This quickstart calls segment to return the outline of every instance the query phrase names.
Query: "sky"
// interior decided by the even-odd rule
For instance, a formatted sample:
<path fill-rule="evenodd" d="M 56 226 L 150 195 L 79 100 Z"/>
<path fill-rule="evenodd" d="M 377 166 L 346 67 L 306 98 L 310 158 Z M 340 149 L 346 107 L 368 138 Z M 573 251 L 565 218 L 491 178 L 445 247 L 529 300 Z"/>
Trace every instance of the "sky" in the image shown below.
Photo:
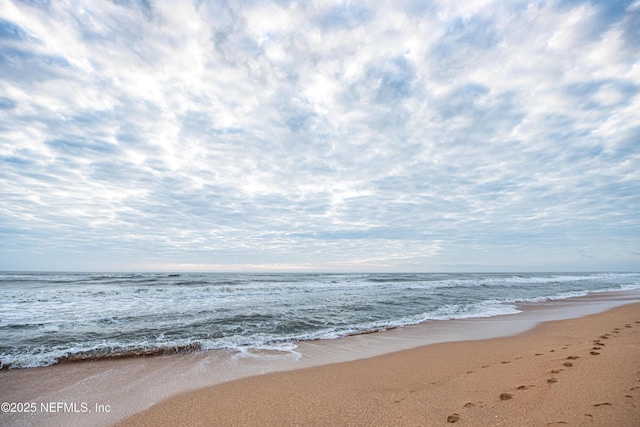
<path fill-rule="evenodd" d="M 0 0 L 0 270 L 113 271 L 427 271 L 639 271 L 640 265 L 640 1 L 519 0 L 433 1 L 310 1 Z"/>

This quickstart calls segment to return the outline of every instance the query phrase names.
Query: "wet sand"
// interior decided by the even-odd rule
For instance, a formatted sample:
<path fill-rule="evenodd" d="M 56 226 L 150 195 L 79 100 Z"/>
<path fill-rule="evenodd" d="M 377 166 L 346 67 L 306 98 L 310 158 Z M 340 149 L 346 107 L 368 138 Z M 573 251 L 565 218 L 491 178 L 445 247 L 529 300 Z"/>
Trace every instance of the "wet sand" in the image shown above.
<path fill-rule="evenodd" d="M 334 425 L 365 426 L 444 425 L 477 426 L 587 425 L 600 426 L 640 426 L 640 304 L 634 303 L 583 318 L 546 322 L 525 333 L 505 338 L 435 344 L 360 360 L 245 378 L 178 395 L 124 420 L 119 426 L 202 425 L 238 426 L 291 425 L 319 426 Z"/>

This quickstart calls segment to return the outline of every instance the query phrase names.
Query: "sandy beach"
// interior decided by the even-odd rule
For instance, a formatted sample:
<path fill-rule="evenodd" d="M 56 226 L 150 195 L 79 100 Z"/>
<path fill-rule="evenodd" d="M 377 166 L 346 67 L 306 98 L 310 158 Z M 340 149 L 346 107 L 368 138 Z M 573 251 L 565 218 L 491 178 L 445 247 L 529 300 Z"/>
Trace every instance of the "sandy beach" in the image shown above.
<path fill-rule="evenodd" d="M 602 313 L 582 318 L 542 323 L 532 330 L 516 336 L 484 340 L 437 344 L 361 360 L 246 378 L 178 395 L 124 420 L 119 426 L 193 425 L 310 425 L 315 426 L 338 425 L 362 426 L 379 425 L 465 425 L 469 426 L 488 425 L 518 426 L 553 425 L 640 426 L 640 304 L 631 304 Z"/>
<path fill-rule="evenodd" d="M 591 294 L 587 296 L 519 306 L 521 312 L 513 315 L 431 322 L 386 331 L 331 340 L 301 341 L 288 351 L 208 351 L 183 354 L 57 364 L 39 368 L 0 370 L 0 402 L 31 405 L 31 411 L 0 412 L 0 426 L 49 426 L 240 425 L 478 425 L 568 425 L 639 426 L 640 368 L 640 296 L 637 290 Z"/>

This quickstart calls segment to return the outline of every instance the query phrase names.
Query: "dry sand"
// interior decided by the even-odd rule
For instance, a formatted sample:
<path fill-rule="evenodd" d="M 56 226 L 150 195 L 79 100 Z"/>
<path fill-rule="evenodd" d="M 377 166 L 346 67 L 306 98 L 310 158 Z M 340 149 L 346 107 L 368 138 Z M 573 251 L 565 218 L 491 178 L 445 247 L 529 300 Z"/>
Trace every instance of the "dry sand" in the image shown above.
<path fill-rule="evenodd" d="M 367 359 L 247 378 L 177 395 L 123 421 L 120 426 L 232 426 L 286 426 L 293 425 L 316 426 L 447 426 L 526 426 L 571 425 L 640 427 L 640 304 L 630 304 L 602 313 L 582 318 L 544 323 L 523 334 L 512 337 L 431 345 Z"/>

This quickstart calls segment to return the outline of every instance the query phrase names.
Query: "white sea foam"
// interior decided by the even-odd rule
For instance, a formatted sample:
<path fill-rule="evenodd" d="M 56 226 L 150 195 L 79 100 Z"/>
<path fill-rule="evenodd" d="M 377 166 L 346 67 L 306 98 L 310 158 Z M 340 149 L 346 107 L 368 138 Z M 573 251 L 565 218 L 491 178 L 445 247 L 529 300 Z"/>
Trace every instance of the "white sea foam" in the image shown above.
<path fill-rule="evenodd" d="M 516 303 L 558 300 L 604 291 L 640 288 L 640 273 L 554 274 L 283 274 L 278 275 L 236 274 L 24 274 L 0 273 L 0 362 L 3 366 L 20 367 L 46 366 L 68 358 L 101 357 L 196 349 L 229 349 L 250 355 L 255 350 L 295 353 L 295 342 L 303 340 L 331 339 L 428 321 L 498 316 L 518 313 Z"/>

